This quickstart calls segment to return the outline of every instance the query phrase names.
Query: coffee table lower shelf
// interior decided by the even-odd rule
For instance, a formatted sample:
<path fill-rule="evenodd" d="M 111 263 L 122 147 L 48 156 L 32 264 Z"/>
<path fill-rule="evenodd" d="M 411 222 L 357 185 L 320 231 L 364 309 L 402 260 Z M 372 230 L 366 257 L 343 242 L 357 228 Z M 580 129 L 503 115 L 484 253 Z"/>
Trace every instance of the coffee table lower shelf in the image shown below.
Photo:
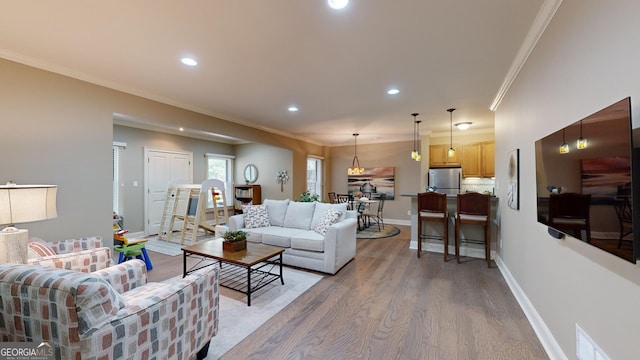
<path fill-rule="evenodd" d="M 251 294 L 256 292 L 274 281 L 280 280 L 282 285 L 284 285 L 284 280 L 282 276 L 282 267 L 280 261 L 271 261 L 260 264 L 256 267 L 246 267 L 230 263 L 220 263 L 220 280 L 219 285 L 223 287 L 243 293 L 247 295 L 247 305 L 251 306 Z M 275 267 L 279 267 L 278 273 L 274 273 Z"/>
<path fill-rule="evenodd" d="M 246 250 L 235 252 L 227 252 L 222 249 L 221 239 L 215 239 L 202 243 L 182 248 L 183 252 L 183 276 L 205 267 L 219 265 L 220 267 L 219 285 L 226 288 L 246 294 L 247 298 L 247 305 L 251 307 L 251 295 L 261 289 L 279 279 L 282 285 L 284 285 L 282 257 L 283 249 L 260 244 L 249 244 Z M 187 270 L 187 257 L 195 257 L 200 260 Z"/>

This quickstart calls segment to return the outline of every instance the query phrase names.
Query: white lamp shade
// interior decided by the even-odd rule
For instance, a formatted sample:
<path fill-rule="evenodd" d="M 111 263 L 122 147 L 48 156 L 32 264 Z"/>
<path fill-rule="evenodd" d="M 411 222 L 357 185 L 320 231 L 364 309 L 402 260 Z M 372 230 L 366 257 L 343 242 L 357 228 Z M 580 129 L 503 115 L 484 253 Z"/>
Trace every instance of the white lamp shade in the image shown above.
<path fill-rule="evenodd" d="M 0 224 L 15 224 L 43 220 L 53 218 L 57 216 L 56 202 L 57 190 L 57 186 L 53 185 L 7 185 L 5 186 L 0 186 Z"/>

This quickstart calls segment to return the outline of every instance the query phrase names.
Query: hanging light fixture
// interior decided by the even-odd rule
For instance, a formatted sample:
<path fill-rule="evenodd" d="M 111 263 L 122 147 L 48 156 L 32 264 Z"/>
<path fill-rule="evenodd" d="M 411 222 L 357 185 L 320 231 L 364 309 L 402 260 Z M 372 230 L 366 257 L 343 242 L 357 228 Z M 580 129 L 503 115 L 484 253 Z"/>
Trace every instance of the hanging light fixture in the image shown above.
<path fill-rule="evenodd" d="M 583 149 L 587 148 L 587 139 L 585 138 L 583 138 L 582 127 L 582 120 L 580 120 L 580 136 L 577 141 L 576 143 L 577 147 L 577 149 Z"/>
<path fill-rule="evenodd" d="M 353 133 L 354 139 L 354 157 L 352 161 L 352 167 L 348 168 L 348 175 L 362 175 L 364 172 L 364 168 L 360 166 L 359 161 L 357 155 L 357 139 L 358 133 Z"/>
<path fill-rule="evenodd" d="M 563 127 L 562 132 L 562 134 L 563 142 L 559 149 L 559 151 L 562 155 L 563 154 L 569 153 L 569 145 L 566 143 L 565 138 L 565 130 Z"/>
<path fill-rule="evenodd" d="M 420 121 L 417 121 L 416 118 L 419 114 L 420 113 L 413 113 L 410 115 L 412 115 L 414 119 L 413 128 L 413 150 L 411 153 L 411 158 L 419 162 L 421 158 L 419 144 L 419 125 Z"/>
<path fill-rule="evenodd" d="M 452 118 L 452 113 L 457 109 L 453 108 L 450 108 L 446 110 L 450 113 L 450 147 L 448 150 L 447 154 L 449 158 L 452 158 L 456 156 L 456 150 L 453 148 L 452 143 L 452 125 L 453 127 Z"/>
<path fill-rule="evenodd" d="M 421 147 L 420 140 L 420 136 L 419 125 L 421 122 L 422 121 L 418 120 L 416 121 L 415 121 L 417 129 L 416 134 L 416 141 L 417 145 L 416 148 L 417 148 L 415 160 L 419 162 L 420 160 L 421 162 L 420 145 Z"/>

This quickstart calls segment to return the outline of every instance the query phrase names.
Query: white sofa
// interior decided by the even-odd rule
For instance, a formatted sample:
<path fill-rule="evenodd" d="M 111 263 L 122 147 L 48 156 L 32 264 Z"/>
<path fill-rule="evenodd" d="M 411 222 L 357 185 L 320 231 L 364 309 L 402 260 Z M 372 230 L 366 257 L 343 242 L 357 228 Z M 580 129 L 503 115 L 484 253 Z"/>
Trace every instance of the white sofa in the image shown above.
<path fill-rule="evenodd" d="M 229 220 L 229 231 L 243 230 L 249 233 L 247 241 L 286 248 L 283 254 L 283 264 L 333 274 L 337 273 L 342 267 L 355 257 L 356 249 L 356 237 L 357 215 L 354 211 L 348 211 L 345 204 L 331 204 L 315 202 L 299 202 L 287 200 L 272 200 L 266 199 L 262 206 L 254 204 L 254 211 L 258 206 L 262 210 L 266 209 L 268 222 L 264 221 L 256 226 L 253 211 L 246 211 L 242 214 L 232 216 Z M 336 222 L 326 228 L 326 233 L 322 235 L 322 223 L 330 216 L 335 214 Z M 263 221 L 266 214 L 262 213 Z M 252 217 L 245 221 L 245 217 Z"/>

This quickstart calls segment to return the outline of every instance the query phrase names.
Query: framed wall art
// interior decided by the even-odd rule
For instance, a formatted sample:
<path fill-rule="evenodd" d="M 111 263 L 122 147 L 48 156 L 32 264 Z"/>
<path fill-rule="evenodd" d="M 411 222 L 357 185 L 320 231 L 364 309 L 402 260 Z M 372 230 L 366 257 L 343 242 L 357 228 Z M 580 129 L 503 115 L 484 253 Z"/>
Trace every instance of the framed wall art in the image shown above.
<path fill-rule="evenodd" d="M 374 199 L 378 197 L 382 193 L 386 194 L 386 200 L 393 200 L 395 193 L 394 194 L 395 180 L 394 167 L 377 167 L 373 168 L 365 168 L 363 175 L 348 175 L 348 190 L 349 194 L 353 194 L 357 192 L 362 192 L 371 193 Z"/>

